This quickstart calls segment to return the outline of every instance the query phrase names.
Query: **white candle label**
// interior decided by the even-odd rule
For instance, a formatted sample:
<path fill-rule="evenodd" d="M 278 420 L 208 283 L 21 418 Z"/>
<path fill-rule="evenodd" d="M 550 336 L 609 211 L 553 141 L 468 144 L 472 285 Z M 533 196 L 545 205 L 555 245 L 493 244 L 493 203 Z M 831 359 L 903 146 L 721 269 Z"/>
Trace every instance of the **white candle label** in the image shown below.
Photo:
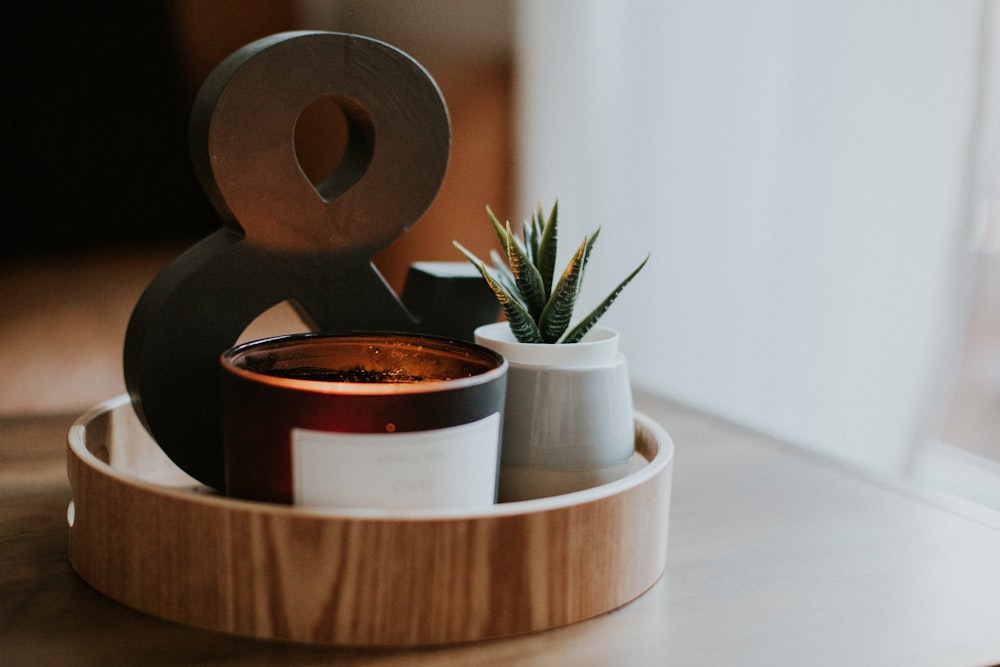
<path fill-rule="evenodd" d="M 409 509 L 486 506 L 494 503 L 501 415 L 495 413 L 478 421 L 458 426 L 427 431 L 371 434 L 367 433 L 338 433 L 301 429 L 292 429 L 293 496 L 295 504 L 331 507 Z"/>

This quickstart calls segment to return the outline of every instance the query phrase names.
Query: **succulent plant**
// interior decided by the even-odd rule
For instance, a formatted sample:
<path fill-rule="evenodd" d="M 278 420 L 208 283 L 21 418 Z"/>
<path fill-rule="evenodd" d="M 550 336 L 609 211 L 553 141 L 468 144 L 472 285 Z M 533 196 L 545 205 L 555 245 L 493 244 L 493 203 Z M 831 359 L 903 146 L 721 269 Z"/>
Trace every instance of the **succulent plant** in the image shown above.
<path fill-rule="evenodd" d="M 577 343 L 607 311 L 626 286 L 647 263 L 649 255 L 593 310 L 570 330 L 569 325 L 580 292 L 587 263 L 600 232 L 600 228 L 584 239 L 559 277 L 555 280 L 555 268 L 558 234 L 558 198 L 545 219 L 541 205 L 523 225 L 522 238 L 513 232 L 509 221 L 503 226 L 487 205 L 487 214 L 496 232 L 505 256 L 494 250 L 490 252 L 492 267 L 456 241 L 454 245 L 477 267 L 494 293 L 517 340 L 524 343 Z"/>

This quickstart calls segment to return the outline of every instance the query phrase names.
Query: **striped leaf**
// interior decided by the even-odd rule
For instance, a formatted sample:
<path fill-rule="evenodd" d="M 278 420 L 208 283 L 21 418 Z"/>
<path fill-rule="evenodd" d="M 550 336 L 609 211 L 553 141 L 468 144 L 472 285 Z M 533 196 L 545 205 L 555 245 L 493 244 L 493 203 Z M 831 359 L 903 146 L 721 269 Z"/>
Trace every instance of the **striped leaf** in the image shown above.
<path fill-rule="evenodd" d="M 525 250 L 521 241 L 517 236 L 511 232 L 509 221 L 506 225 L 499 222 L 489 206 L 487 212 L 490 220 L 500 244 L 506 255 L 508 264 L 511 262 L 511 248 L 517 248 L 521 254 L 525 254 Z"/>
<path fill-rule="evenodd" d="M 596 323 L 607 311 L 624 289 L 647 263 L 649 255 L 607 296 L 607 297 L 564 337 L 560 342 L 565 343 L 575 343 L 580 341 L 593 327 Z"/>
<path fill-rule="evenodd" d="M 518 341 L 525 343 L 540 343 L 544 342 L 535 320 L 521 302 L 512 294 L 499 284 L 486 266 L 481 263 L 481 272 L 495 295 L 502 308 L 503 312 L 512 332 Z"/>
<path fill-rule="evenodd" d="M 509 291 L 513 293 L 518 292 L 514 276 L 498 252 L 491 249 L 489 253 L 495 278 L 502 285 Z"/>
<path fill-rule="evenodd" d="M 575 305 L 581 292 L 588 263 L 601 228 L 585 238 L 555 283 L 558 236 L 558 198 L 546 218 L 541 203 L 524 224 L 520 237 L 512 230 L 510 222 L 502 225 L 488 205 L 486 210 L 503 252 L 490 251 L 492 268 L 457 242 L 453 242 L 479 270 L 501 305 L 512 331 L 519 341 L 533 343 L 575 343 L 583 338 L 648 261 L 649 256 L 606 297 L 599 305 L 570 331 L 569 326 Z"/>
<path fill-rule="evenodd" d="M 558 341 L 568 327 L 579 292 L 579 287 L 586 261 L 588 250 L 590 245 L 586 236 L 570 262 L 564 270 L 549 299 L 542 313 L 538 324 L 543 340 L 548 343 L 554 343 Z"/>
<path fill-rule="evenodd" d="M 512 332 L 519 341 L 527 343 L 538 343 L 543 342 L 537 324 L 520 298 L 516 288 L 512 285 L 504 285 L 511 280 L 508 272 L 504 270 L 496 271 L 488 266 L 474 254 L 455 240 L 452 244 L 460 250 L 479 271 L 494 294 L 504 313 Z"/>
<path fill-rule="evenodd" d="M 535 234 L 535 229 L 534 220 L 525 220 L 522 226 L 523 245 L 527 256 L 532 265 L 537 266 L 537 238 Z"/>
<path fill-rule="evenodd" d="M 538 270 L 531 262 L 522 246 L 516 242 L 516 237 L 512 232 L 508 222 L 505 230 L 508 240 L 507 250 L 509 267 L 514 277 L 517 288 L 532 317 L 537 321 L 546 303 L 546 295 L 543 291 L 543 285 L 541 276 Z"/>
<path fill-rule="evenodd" d="M 537 232 L 536 236 L 538 245 L 535 256 L 535 262 L 543 281 L 543 289 L 547 299 L 551 298 L 555 271 L 558 237 L 558 200 L 556 200 L 546 222 L 542 226 L 542 210 L 540 205 L 535 219 Z"/>

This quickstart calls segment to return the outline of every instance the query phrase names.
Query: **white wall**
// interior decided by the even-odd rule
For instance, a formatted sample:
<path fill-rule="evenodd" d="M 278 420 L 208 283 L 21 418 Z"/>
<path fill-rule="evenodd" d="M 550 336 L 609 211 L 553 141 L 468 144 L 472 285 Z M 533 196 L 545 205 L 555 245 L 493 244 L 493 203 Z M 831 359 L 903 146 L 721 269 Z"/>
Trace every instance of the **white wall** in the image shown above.
<path fill-rule="evenodd" d="M 603 229 L 587 281 L 585 299 L 596 300 L 651 250 L 651 263 L 608 314 L 606 321 L 621 329 L 635 384 L 800 444 L 882 470 L 901 471 L 918 429 L 935 374 L 956 246 L 963 236 L 967 161 L 977 92 L 981 3 L 972 1 L 852 0 L 843 1 L 741 0 L 528 0 L 517 5 L 516 49 L 519 65 L 519 211 L 559 198 L 566 249 L 599 224 Z"/>

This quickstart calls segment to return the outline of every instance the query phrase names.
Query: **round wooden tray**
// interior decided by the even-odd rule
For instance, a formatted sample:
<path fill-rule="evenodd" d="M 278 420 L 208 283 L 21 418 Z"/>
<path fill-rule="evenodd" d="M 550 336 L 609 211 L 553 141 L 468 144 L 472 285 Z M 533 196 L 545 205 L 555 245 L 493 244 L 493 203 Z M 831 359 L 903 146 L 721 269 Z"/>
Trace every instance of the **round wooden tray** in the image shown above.
<path fill-rule="evenodd" d="M 478 640 L 538 631 L 577 622 L 618 608 L 644 593 L 662 574 L 666 562 L 673 445 L 666 431 L 646 416 L 636 413 L 636 470 L 619 481 L 560 496 L 501 504 L 473 512 L 398 512 L 324 510 L 235 500 L 213 493 L 186 475 L 168 459 L 137 421 L 126 394 L 98 405 L 76 420 L 68 435 L 68 473 L 74 497 L 68 509 L 70 564 L 93 588 L 126 605 L 161 618 L 206 629 L 250 637 L 315 644 L 409 646 Z"/>

